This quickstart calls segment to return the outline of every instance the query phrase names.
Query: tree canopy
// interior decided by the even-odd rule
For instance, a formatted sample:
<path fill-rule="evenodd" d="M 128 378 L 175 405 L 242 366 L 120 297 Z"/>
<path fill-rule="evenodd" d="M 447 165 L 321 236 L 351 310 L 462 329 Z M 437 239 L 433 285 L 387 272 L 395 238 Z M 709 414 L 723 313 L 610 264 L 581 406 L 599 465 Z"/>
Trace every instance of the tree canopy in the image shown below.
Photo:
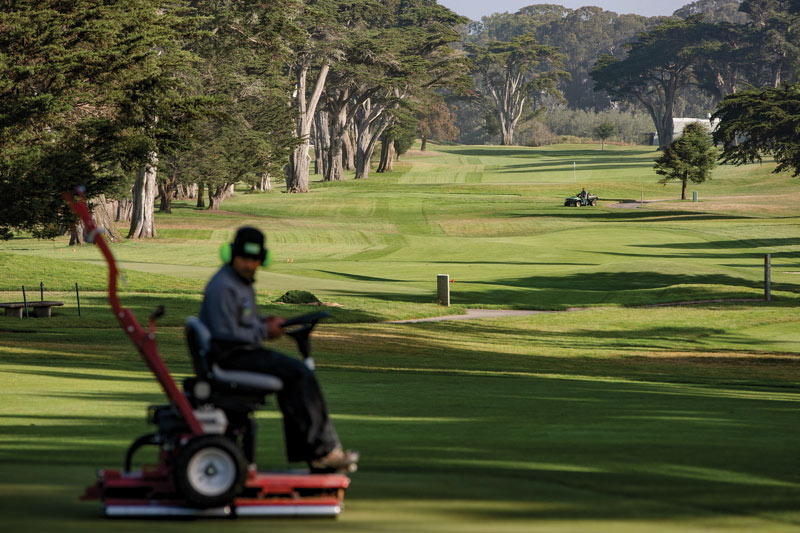
<path fill-rule="evenodd" d="M 191 112 L 192 102 L 166 99 L 175 84 L 175 66 L 184 61 L 179 45 L 194 23 L 188 11 L 158 0 L 134 0 L 121 4 L 77 0 L 73 2 L 42 1 L 4 2 L 0 17 L 0 123 L 0 195 L 5 203 L 0 215 L 0 234 L 7 238 L 16 230 L 29 230 L 40 237 L 57 235 L 71 217 L 59 193 L 82 184 L 90 197 L 107 190 L 140 160 L 156 140 L 166 145 L 177 141 L 180 123 Z M 156 104 L 166 113 L 160 126 L 146 131 L 141 122 Z"/>
<path fill-rule="evenodd" d="M 652 119 L 659 137 L 660 147 L 664 148 L 673 141 L 673 111 L 679 91 L 694 81 L 693 69 L 702 57 L 708 42 L 709 25 L 702 20 L 702 15 L 682 20 L 669 20 L 647 32 L 639 35 L 637 41 L 628 45 L 628 55 L 622 60 L 606 54 L 599 59 L 591 73 L 596 90 L 604 90 L 617 99 L 633 99 L 645 107 Z"/>
<path fill-rule="evenodd" d="M 797 138 L 800 133 L 800 84 L 781 85 L 777 88 L 751 89 L 726 97 L 713 117 L 720 121 L 713 135 L 714 141 L 723 145 L 722 162 L 738 165 L 761 161 L 764 155 L 772 155 L 778 164 L 774 172 L 791 172 L 794 177 L 800 175 L 800 145 Z"/>
<path fill-rule="evenodd" d="M 468 45 L 467 50 L 482 83 L 481 88 L 491 103 L 500 126 L 501 142 L 504 146 L 513 144 L 514 131 L 525 110 L 537 108 L 536 101 L 544 94 L 561 96 L 556 87 L 559 79 L 570 76 L 563 69 L 563 56 L 555 47 L 539 44 L 533 35 L 525 34 L 506 42 L 500 41 L 492 41 L 483 45 Z"/>

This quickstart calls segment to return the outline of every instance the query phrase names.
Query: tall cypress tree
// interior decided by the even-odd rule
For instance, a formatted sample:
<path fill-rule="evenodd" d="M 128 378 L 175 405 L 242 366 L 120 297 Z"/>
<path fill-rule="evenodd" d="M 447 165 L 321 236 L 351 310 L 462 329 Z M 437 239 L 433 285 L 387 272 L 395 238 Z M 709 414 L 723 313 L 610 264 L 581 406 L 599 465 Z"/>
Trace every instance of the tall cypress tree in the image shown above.
<path fill-rule="evenodd" d="M 687 182 L 702 183 L 710 178 L 711 172 L 716 165 L 717 153 L 707 129 L 701 123 L 690 123 L 684 130 L 681 136 L 664 149 L 663 154 L 655 161 L 655 170 L 657 174 L 664 176 L 658 183 L 666 184 L 670 181 L 680 181 L 682 185 L 681 192 L 681 199 L 686 200 L 686 192 Z"/>

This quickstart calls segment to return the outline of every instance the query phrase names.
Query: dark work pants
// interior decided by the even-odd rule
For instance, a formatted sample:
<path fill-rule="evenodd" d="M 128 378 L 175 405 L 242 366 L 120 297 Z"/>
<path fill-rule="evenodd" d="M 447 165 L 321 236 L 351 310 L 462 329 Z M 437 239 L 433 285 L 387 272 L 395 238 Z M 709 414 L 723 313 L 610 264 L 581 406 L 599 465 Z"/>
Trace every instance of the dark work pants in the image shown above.
<path fill-rule="evenodd" d="M 283 389 L 277 393 L 278 404 L 282 412 L 287 455 L 290 462 L 309 461 L 326 455 L 338 445 L 339 441 L 332 423 L 329 418 L 323 395 L 313 372 L 300 360 L 264 348 L 235 349 L 218 360 L 220 367 L 230 370 L 242 370 L 273 375 L 283 380 Z"/>

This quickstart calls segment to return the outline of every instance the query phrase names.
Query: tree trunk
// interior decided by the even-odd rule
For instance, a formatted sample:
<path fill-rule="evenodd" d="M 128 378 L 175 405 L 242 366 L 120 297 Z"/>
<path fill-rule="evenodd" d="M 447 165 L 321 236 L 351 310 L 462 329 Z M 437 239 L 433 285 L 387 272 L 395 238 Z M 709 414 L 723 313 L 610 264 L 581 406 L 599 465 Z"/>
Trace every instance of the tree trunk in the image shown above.
<path fill-rule="evenodd" d="M 205 185 L 204 181 L 197 184 L 197 199 L 196 208 L 205 208 L 205 202 L 204 198 L 205 190 Z"/>
<path fill-rule="evenodd" d="M 178 194 L 177 177 L 176 175 L 172 175 L 165 181 L 159 181 L 158 185 L 160 200 L 159 212 L 171 213 L 171 204 L 173 200 Z"/>
<path fill-rule="evenodd" d="M 685 173 L 682 179 L 682 183 L 681 200 L 686 200 L 686 195 L 687 181 L 688 177 Z"/>
<path fill-rule="evenodd" d="M 514 133 L 513 128 L 504 127 L 502 132 L 501 143 L 504 146 L 509 146 L 513 145 L 513 137 Z"/>
<path fill-rule="evenodd" d="M 396 152 L 394 146 L 394 141 L 384 137 L 381 142 L 381 150 L 380 161 L 377 169 L 377 173 L 381 173 L 393 170 L 393 164 Z"/>
<path fill-rule="evenodd" d="M 157 187 L 157 175 L 158 155 L 154 152 L 150 152 L 148 161 L 144 163 L 138 172 L 133 191 L 133 206 L 130 229 L 128 238 L 152 238 L 157 236 L 154 220 L 155 198 Z"/>
<path fill-rule="evenodd" d="M 208 210 L 219 210 L 223 201 L 229 196 L 230 187 L 234 184 L 225 183 L 216 187 L 208 186 L 208 193 L 209 203 Z"/>
<path fill-rule="evenodd" d="M 348 131 L 347 130 L 347 109 L 343 105 L 336 116 L 335 120 L 331 122 L 330 133 L 330 145 L 328 149 L 326 171 L 323 181 L 344 181 L 344 167 L 343 152 L 347 144 Z"/>
<path fill-rule="evenodd" d="M 288 166 L 288 170 L 286 182 L 287 192 L 294 193 L 303 193 L 308 192 L 309 175 L 310 167 L 309 144 L 307 140 L 295 149 L 290 156 L 290 162 Z"/>
<path fill-rule="evenodd" d="M 427 143 L 427 138 L 426 136 L 422 136 L 421 139 L 421 151 L 426 151 Z"/>
<path fill-rule="evenodd" d="M 112 212 L 115 210 L 111 207 L 117 202 L 113 200 L 107 201 L 103 193 L 89 201 L 91 208 L 91 216 L 96 226 L 104 235 L 107 240 L 113 242 L 122 240 L 122 236 L 115 226 Z M 69 229 L 70 233 L 70 240 L 69 245 L 79 245 L 87 242 L 90 236 L 86 234 L 84 225 L 81 221 L 71 225 Z"/>
<path fill-rule="evenodd" d="M 309 172 L 310 168 L 309 147 L 309 138 L 317 104 L 321 95 L 330 67 L 326 62 L 321 68 L 315 86 L 309 98 L 306 92 L 307 75 L 310 65 L 310 57 L 306 62 L 298 66 L 296 73 L 297 84 L 295 97 L 297 114 L 295 134 L 301 140 L 301 144 L 291 153 L 286 183 L 287 192 L 303 193 L 308 191 Z"/>
<path fill-rule="evenodd" d="M 197 189 L 197 184 L 176 184 L 176 191 L 175 195 L 173 199 L 184 200 L 193 199 L 196 197 Z"/>
<path fill-rule="evenodd" d="M 69 228 L 69 232 L 70 236 L 69 246 L 80 245 L 84 244 L 86 240 L 85 226 L 81 220 L 73 224 L 70 224 Z"/>
<path fill-rule="evenodd" d="M 371 161 L 377 141 L 389 125 L 388 121 L 382 120 L 376 131 L 372 131 L 372 128 L 368 127 L 364 129 L 364 133 L 359 135 L 356 148 L 356 172 L 355 179 L 364 179 L 368 178 L 371 167 Z"/>
<path fill-rule="evenodd" d="M 264 192 L 272 190 L 271 181 L 269 172 L 263 172 L 260 179 L 259 187 L 259 191 Z"/>
<path fill-rule="evenodd" d="M 324 177 L 329 175 L 328 168 L 329 160 L 328 153 L 330 149 L 331 141 L 331 135 L 329 127 L 329 113 L 325 111 L 320 111 L 316 113 L 315 122 L 315 174 L 322 174 Z"/>
<path fill-rule="evenodd" d="M 343 159 L 342 163 L 345 170 L 353 170 L 355 167 L 355 149 L 354 140 L 355 136 L 352 131 L 345 131 L 343 135 L 343 142 L 342 146 L 343 150 Z"/>
<path fill-rule="evenodd" d="M 385 119 L 384 111 L 387 110 L 383 104 L 373 104 L 369 98 L 362 105 L 360 112 L 360 118 L 357 125 L 358 135 L 356 139 L 356 145 L 355 162 L 356 170 L 355 179 L 364 179 L 368 178 L 371 164 L 371 158 L 377 141 L 383 134 L 386 129 L 390 124 L 390 120 Z"/>
<path fill-rule="evenodd" d="M 133 202 L 131 198 L 126 198 L 119 201 L 117 205 L 117 209 L 115 219 L 115 221 L 119 222 L 124 221 L 130 221 L 132 216 L 133 206 Z"/>
<path fill-rule="evenodd" d="M 375 146 L 372 142 L 372 137 L 369 133 L 369 129 L 365 127 L 364 131 L 360 131 L 359 137 L 356 142 L 356 149 L 355 160 L 356 170 L 355 179 L 367 179 L 371 168 L 371 162 L 372 150 L 370 150 L 370 146 Z"/>

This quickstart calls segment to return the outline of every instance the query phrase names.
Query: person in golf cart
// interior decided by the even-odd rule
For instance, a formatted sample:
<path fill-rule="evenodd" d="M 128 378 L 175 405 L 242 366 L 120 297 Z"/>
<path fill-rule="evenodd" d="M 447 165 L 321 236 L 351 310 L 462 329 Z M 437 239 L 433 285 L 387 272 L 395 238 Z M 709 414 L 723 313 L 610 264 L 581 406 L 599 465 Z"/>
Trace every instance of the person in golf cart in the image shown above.
<path fill-rule="evenodd" d="M 582 188 L 582 191 L 577 195 L 584 203 L 588 197 L 588 193 L 585 188 Z"/>
<path fill-rule="evenodd" d="M 234 240 L 222 255 L 226 262 L 209 281 L 205 289 L 199 318 L 211 332 L 211 359 L 223 369 L 256 372 L 278 377 L 283 383 L 283 388 L 277 394 L 278 403 L 282 412 L 287 455 L 290 462 L 307 462 L 313 470 L 353 471 L 358 458 L 357 452 L 343 449 L 329 416 L 320 387 L 312 370 L 299 360 L 263 347 L 262 341 L 282 336 L 283 317 L 258 315 L 253 285 L 256 269 L 269 261 L 263 233 L 254 227 L 242 227 L 237 232 Z"/>

